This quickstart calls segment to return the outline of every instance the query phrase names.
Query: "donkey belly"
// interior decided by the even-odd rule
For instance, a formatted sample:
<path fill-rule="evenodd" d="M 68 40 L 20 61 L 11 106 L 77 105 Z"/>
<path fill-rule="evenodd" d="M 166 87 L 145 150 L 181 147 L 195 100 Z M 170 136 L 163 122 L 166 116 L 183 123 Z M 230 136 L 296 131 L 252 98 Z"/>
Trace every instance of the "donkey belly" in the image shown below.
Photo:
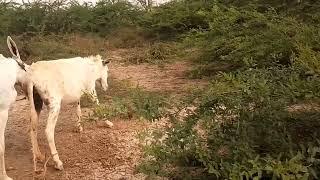
<path fill-rule="evenodd" d="M 74 86 L 75 87 L 72 87 L 68 86 L 70 87 L 65 87 L 64 95 L 62 100 L 64 101 L 62 102 L 69 103 L 73 103 L 79 101 L 82 93 L 81 88 L 78 88 Z"/>

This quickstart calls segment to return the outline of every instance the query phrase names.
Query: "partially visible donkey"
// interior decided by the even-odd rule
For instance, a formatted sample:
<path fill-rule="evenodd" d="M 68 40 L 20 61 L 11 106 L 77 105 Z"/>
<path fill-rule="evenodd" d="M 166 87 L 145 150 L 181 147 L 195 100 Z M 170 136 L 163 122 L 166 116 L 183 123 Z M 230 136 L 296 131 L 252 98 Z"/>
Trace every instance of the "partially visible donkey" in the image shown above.
<path fill-rule="evenodd" d="M 16 99 L 17 93 L 14 87 L 15 83 L 25 83 L 27 80 L 26 72 L 28 68 L 28 65 L 21 61 L 18 49 L 14 41 L 8 35 L 7 42 L 9 49 L 14 56 L 11 58 L 6 58 L 0 53 L 0 180 L 13 180 L 7 176 L 5 166 L 5 162 L 4 158 L 5 148 L 4 134 L 8 118 L 8 114 L 10 106 L 14 103 Z"/>

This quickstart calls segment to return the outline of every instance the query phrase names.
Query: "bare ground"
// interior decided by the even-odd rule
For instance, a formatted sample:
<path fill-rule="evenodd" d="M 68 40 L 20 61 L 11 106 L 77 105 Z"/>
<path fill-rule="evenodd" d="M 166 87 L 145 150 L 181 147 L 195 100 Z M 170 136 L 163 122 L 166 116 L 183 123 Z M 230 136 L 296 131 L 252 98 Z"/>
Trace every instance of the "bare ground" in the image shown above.
<path fill-rule="evenodd" d="M 126 80 L 132 83 L 133 86 L 140 86 L 150 91 L 164 91 L 178 93 L 185 92 L 190 88 L 196 88 L 208 84 L 208 80 L 191 79 L 186 76 L 186 72 L 192 69 L 192 65 L 190 62 L 182 61 L 178 61 L 168 64 L 164 64 L 163 66 L 146 64 L 132 65 L 125 65 L 125 63 L 121 63 L 123 58 L 129 55 L 124 55 L 126 51 L 120 51 L 116 51 L 110 52 L 112 62 L 117 62 L 110 64 L 111 75 L 118 80 Z"/>
<path fill-rule="evenodd" d="M 152 126 L 150 123 L 133 120 L 129 121 L 119 120 L 115 121 L 112 129 L 104 127 L 103 124 L 94 122 L 85 122 L 85 132 L 80 134 L 74 131 L 76 118 L 74 106 L 69 105 L 63 105 L 56 128 L 55 138 L 58 151 L 61 159 L 64 163 L 64 171 L 56 171 L 53 167 L 53 161 L 50 159 L 47 165 L 46 179 L 65 180 L 91 180 L 124 179 L 145 179 L 144 174 L 135 174 L 134 170 L 136 165 L 141 161 L 142 148 L 137 137 L 138 133 Z M 32 158 L 31 145 L 29 137 L 29 106 L 26 100 L 22 100 L 15 103 L 11 109 L 8 123 L 6 131 L 6 153 L 5 157 L 6 161 L 7 172 L 9 176 L 17 180 L 26 180 L 33 179 L 32 166 Z M 158 66 L 142 65 L 135 65 L 125 66 L 115 63 L 110 65 L 110 71 L 111 77 L 117 80 L 128 80 L 135 85 L 139 85 L 149 90 L 181 91 L 187 87 L 201 85 L 205 82 L 190 81 L 184 77 L 184 73 L 187 69 L 188 65 L 183 62 L 179 62 L 160 68 Z M 41 150 L 47 154 L 50 154 L 44 132 L 47 115 L 47 111 L 45 109 L 41 115 L 39 125 L 39 142 Z M 44 166 L 40 162 L 38 166 Z"/>
<path fill-rule="evenodd" d="M 49 161 L 46 175 L 46 179 L 118 179 L 122 178 L 129 179 L 140 179 L 138 175 L 134 176 L 134 166 L 138 163 L 141 156 L 141 149 L 136 134 L 141 130 L 147 126 L 147 124 L 139 121 L 117 121 L 112 129 L 107 128 L 100 123 L 90 122 L 85 123 L 85 132 L 80 134 L 74 131 L 75 129 L 74 123 L 76 118 L 75 113 L 75 108 L 69 105 L 65 105 L 61 112 L 56 129 L 56 143 L 60 157 L 64 163 L 65 171 L 56 171 L 53 167 L 53 161 Z M 28 105 L 26 101 L 19 101 L 13 107 L 11 111 L 6 134 L 6 162 L 9 175 L 15 179 L 32 179 L 32 155 L 28 129 Z M 40 147 L 46 154 L 50 154 L 44 134 L 45 124 L 45 120 L 48 112 L 44 111 L 40 118 L 39 139 Z M 40 167 L 43 164 L 39 163 Z"/>

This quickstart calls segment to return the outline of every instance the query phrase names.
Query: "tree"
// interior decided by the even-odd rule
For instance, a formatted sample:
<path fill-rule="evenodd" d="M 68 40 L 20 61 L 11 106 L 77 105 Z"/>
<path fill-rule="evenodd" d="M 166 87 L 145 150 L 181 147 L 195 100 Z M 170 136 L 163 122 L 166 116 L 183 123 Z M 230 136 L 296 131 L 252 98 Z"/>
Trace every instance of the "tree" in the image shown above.
<path fill-rule="evenodd" d="M 149 11 L 149 9 L 150 11 L 152 7 L 154 2 L 151 0 L 136 0 L 144 9 Z"/>

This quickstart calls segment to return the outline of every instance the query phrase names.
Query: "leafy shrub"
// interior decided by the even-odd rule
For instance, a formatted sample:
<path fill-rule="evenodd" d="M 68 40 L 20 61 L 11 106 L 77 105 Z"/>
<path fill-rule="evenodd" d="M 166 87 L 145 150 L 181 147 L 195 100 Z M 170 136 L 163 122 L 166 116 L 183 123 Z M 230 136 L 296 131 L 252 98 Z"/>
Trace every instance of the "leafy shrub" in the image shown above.
<path fill-rule="evenodd" d="M 145 37 L 143 36 L 143 32 L 140 30 L 133 27 L 125 27 L 127 28 L 123 28 L 117 29 L 110 33 L 111 34 L 107 36 L 107 38 L 111 46 L 117 48 L 129 48 L 142 47 L 145 45 L 146 41 Z"/>
<path fill-rule="evenodd" d="M 129 50 L 129 55 L 126 59 L 126 63 L 127 62 L 131 64 L 136 64 L 147 63 L 148 61 L 147 47 L 142 47 L 140 48 L 135 48 L 130 51 Z"/>
<path fill-rule="evenodd" d="M 149 44 L 139 48 L 133 49 L 127 59 L 128 62 L 135 64 L 147 63 L 154 64 L 158 64 L 160 65 L 166 62 L 169 62 L 171 58 L 172 59 L 177 58 L 175 57 L 179 54 L 177 52 L 178 48 L 176 44 L 174 43 L 152 42 L 154 43 Z"/>
<path fill-rule="evenodd" d="M 308 27 L 291 19 L 278 17 L 271 12 L 268 14 L 263 14 L 256 12 L 235 9 L 223 10 L 222 8 L 216 7 L 211 14 L 212 18 L 210 31 L 203 33 L 201 39 L 203 43 L 205 54 L 204 60 L 209 61 L 226 61 L 230 63 L 237 63 L 243 65 L 254 67 L 259 66 L 269 66 L 275 63 L 287 65 L 290 64 L 290 60 L 292 53 L 296 51 L 294 47 L 297 39 L 306 39 L 300 36 L 307 36 L 306 31 Z"/>
<path fill-rule="evenodd" d="M 16 42 L 23 60 L 32 61 L 32 62 L 40 60 L 48 60 L 64 58 L 68 58 L 78 56 L 87 56 L 97 54 L 105 55 L 106 54 L 105 50 L 106 42 L 104 39 L 97 36 L 91 35 L 86 36 L 77 34 L 71 35 L 57 35 L 35 36 L 19 36 L 13 37 Z M 0 44 L 0 50 L 6 55 L 10 55 L 7 47 L 5 43 Z M 4 37 L 2 38 L 2 42 L 6 42 Z"/>
<path fill-rule="evenodd" d="M 185 0 L 177 0 L 145 11 L 125 1 L 113 1 L 105 0 L 94 5 L 86 3 L 82 5 L 74 1 L 56 1 L 52 3 L 41 1 L 21 5 L 0 1 L 0 34 L 3 43 L 7 34 L 19 36 L 18 42 L 22 55 L 32 60 L 61 58 L 98 53 L 103 53 L 106 43 L 104 39 L 96 36 L 85 38 L 93 33 L 109 39 L 107 46 L 124 48 L 128 47 L 141 48 L 128 61 L 139 63 L 161 63 L 177 55 L 177 50 L 173 41 L 181 41 L 186 49 L 183 57 L 192 58 L 200 65 L 189 74 L 193 77 L 211 76 L 212 84 L 201 92 L 189 95 L 183 105 L 197 107 L 181 119 L 179 111 L 168 116 L 171 122 L 170 126 L 162 131 L 153 133 L 151 137 L 151 145 L 146 147 L 146 160 L 139 168 L 146 173 L 160 174 L 178 179 L 195 178 L 216 179 L 310 179 L 319 177 L 319 115 L 319 91 L 320 87 L 319 72 L 320 35 L 319 26 L 319 1 L 310 0 L 298 1 L 229 0 L 225 1 Z M 134 117 L 154 120 L 166 115 L 165 110 L 168 99 L 158 94 L 144 91 L 140 89 L 116 89 L 116 98 L 108 99 L 108 105 L 95 108 L 95 116 L 106 118 L 120 117 L 129 119 Z M 5 45 L 0 45 L 2 52 L 8 52 Z"/>
<path fill-rule="evenodd" d="M 197 98 L 192 105 L 197 107 L 196 111 L 186 116 L 183 121 L 174 120 L 180 118 L 172 115 L 172 126 L 164 130 L 162 136 L 153 138 L 153 142 L 146 152 L 150 162 L 156 164 L 158 171 L 168 171 L 167 174 L 176 173 L 171 167 L 181 167 L 188 168 L 192 167 L 205 170 L 208 175 L 212 174 L 219 178 L 234 178 L 238 179 L 243 177 L 252 178 L 264 177 L 289 178 L 315 177 L 319 176 L 318 172 L 319 156 L 319 134 L 316 129 L 320 128 L 320 122 L 317 120 L 320 112 L 315 109 L 299 112 L 293 112 L 288 110 L 292 105 L 310 101 L 315 102 L 319 105 L 319 91 L 320 79 L 315 76 L 304 79 L 295 69 L 287 68 L 274 68 L 270 69 L 251 70 L 222 74 L 213 81 L 212 85 L 201 94 L 196 96 Z M 302 132 L 302 129 L 308 130 Z"/>
<path fill-rule="evenodd" d="M 27 32 L 44 35 L 52 33 L 97 33 L 103 36 L 120 27 L 127 26 L 131 26 L 135 24 L 134 22 L 138 21 L 141 13 L 139 9 L 128 2 L 124 1 L 107 1 L 99 1 L 96 5 L 88 4 L 89 3 L 80 4 L 76 1 L 56 1 L 52 2 L 42 1 L 31 2 L 31 3 L 18 4 L 11 2 L 8 3 L 0 1 L 0 12 L 1 26 L 0 35 L 15 34 L 21 34 Z"/>
<path fill-rule="evenodd" d="M 204 1 L 172 1 L 165 4 L 153 10 L 146 14 L 142 20 L 142 27 L 145 27 L 147 32 L 151 32 L 157 36 L 161 39 L 167 39 L 174 38 L 178 36 L 182 33 L 188 32 L 189 30 L 196 29 L 206 29 L 209 25 L 207 21 L 207 17 L 205 15 L 203 10 L 208 3 Z M 210 8 L 210 6 L 207 7 Z"/>
<path fill-rule="evenodd" d="M 125 94 L 120 97 L 116 97 L 112 98 L 110 102 L 95 109 L 93 115 L 97 117 L 104 118 L 114 118 L 114 117 L 127 119 L 138 118 L 143 118 L 152 121 L 159 119 L 163 116 L 166 106 L 166 101 L 164 97 L 155 93 L 143 91 L 143 90 L 139 88 L 129 89 Z"/>
<path fill-rule="evenodd" d="M 291 66 L 293 62 L 298 60 L 300 56 L 308 52 L 313 54 L 314 58 L 316 57 L 320 44 L 319 28 L 313 25 L 302 23 L 292 18 L 280 16 L 274 11 L 270 10 L 263 13 L 250 9 L 228 8 L 218 4 L 212 8 L 211 12 L 207 13 L 208 20 L 210 25 L 209 29 L 205 31 L 198 30 L 189 32 L 184 38 L 184 42 L 186 48 L 195 47 L 199 48 L 200 53 L 198 57 L 194 57 L 194 61 L 201 65 L 192 73 L 198 76 L 215 75 L 217 68 L 213 68 L 214 66 L 229 65 L 230 70 L 242 68 L 261 68 L 270 67 Z M 227 72 L 226 69 L 222 68 L 221 71 Z"/>
<path fill-rule="evenodd" d="M 319 63 L 320 55 L 320 51 L 316 51 L 309 47 L 308 46 L 306 47 L 302 45 L 296 45 L 298 46 L 297 49 L 298 49 L 299 55 L 293 59 L 293 62 L 296 67 L 299 68 L 303 69 L 303 71 L 310 75 L 318 75 L 320 74 L 319 69 L 320 71 L 320 61 Z"/>
<path fill-rule="evenodd" d="M 149 63 L 161 63 L 165 61 L 174 55 L 176 48 L 174 44 L 173 43 L 171 44 L 163 43 L 159 42 L 161 43 L 156 43 L 152 44 L 148 50 L 148 55 Z"/>
<path fill-rule="evenodd" d="M 23 48 L 26 52 L 27 51 L 30 56 L 29 58 L 39 58 L 39 60 L 48 60 L 53 59 L 66 58 L 71 57 L 81 52 L 76 49 L 75 49 L 70 46 L 66 45 L 66 40 L 61 39 L 58 37 L 52 37 L 52 36 L 48 38 L 46 37 L 42 38 L 42 37 L 31 38 L 28 44 L 27 42 Z"/>

